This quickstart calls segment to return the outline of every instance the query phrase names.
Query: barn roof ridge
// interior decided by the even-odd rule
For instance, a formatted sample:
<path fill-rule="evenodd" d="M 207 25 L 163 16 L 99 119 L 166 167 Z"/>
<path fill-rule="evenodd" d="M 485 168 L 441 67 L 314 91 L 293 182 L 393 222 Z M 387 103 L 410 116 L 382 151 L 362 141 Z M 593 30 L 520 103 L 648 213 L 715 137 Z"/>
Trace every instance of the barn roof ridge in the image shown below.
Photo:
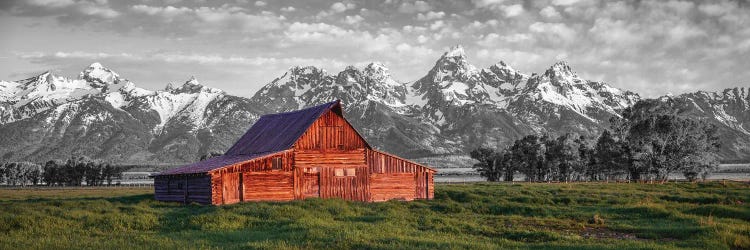
<path fill-rule="evenodd" d="M 327 107 L 332 109 L 333 105 L 340 103 L 340 100 L 336 100 L 334 101 L 333 101 L 318 105 L 305 108 L 301 109 L 283 112 L 266 114 L 261 115 L 261 117 L 270 117 L 288 115 L 299 113 L 309 112 L 323 106 L 327 106 Z"/>

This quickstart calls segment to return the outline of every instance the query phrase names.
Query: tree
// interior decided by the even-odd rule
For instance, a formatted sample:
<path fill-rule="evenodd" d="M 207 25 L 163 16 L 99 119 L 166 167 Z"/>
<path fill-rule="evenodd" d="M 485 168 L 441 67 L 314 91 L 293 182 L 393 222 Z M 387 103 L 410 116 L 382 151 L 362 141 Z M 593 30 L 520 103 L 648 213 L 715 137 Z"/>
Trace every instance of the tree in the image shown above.
<path fill-rule="evenodd" d="M 571 181 L 573 176 L 577 174 L 577 171 L 581 169 L 582 162 L 580 149 L 581 145 L 579 143 L 578 136 L 570 133 L 558 137 L 556 140 L 552 140 L 549 144 L 550 145 L 547 151 L 547 160 L 551 162 L 556 174 L 555 176 L 557 180 L 566 182 Z"/>
<path fill-rule="evenodd" d="M 593 180 L 599 180 L 603 179 L 607 181 L 625 173 L 628 167 L 630 158 L 624 141 L 619 140 L 617 137 L 613 136 L 609 130 L 604 130 L 598 139 L 595 145 L 591 156 L 592 158 L 590 169 L 587 173 L 588 177 Z"/>
<path fill-rule="evenodd" d="M 626 148 L 629 158 L 629 171 L 632 179 L 640 181 L 642 173 L 650 174 L 652 178 L 662 181 L 666 181 L 670 174 L 681 170 L 692 176 L 694 172 L 701 172 L 701 169 L 711 171 L 711 166 L 715 165 L 715 155 L 720 145 L 716 136 L 716 128 L 704 121 L 679 115 L 679 110 L 673 106 L 670 99 L 665 102 L 657 100 L 643 100 L 624 110 L 621 118 L 615 118 L 612 127 L 619 139 L 625 142 Z"/>
<path fill-rule="evenodd" d="M 58 184 L 60 184 L 60 174 L 61 176 L 60 166 L 57 161 L 52 160 L 48 160 L 44 165 L 43 169 L 42 180 L 47 184 L 45 185 L 52 186 Z"/>
<path fill-rule="evenodd" d="M 591 168 L 591 164 L 593 152 L 594 149 L 592 148 L 591 143 L 585 136 L 581 135 L 575 141 L 578 145 L 578 150 L 580 159 L 578 164 L 575 165 L 578 167 L 573 170 L 576 175 L 575 180 L 580 181 L 587 178 L 586 174 L 589 170 Z"/>
<path fill-rule="evenodd" d="M 0 163 L 0 183 L 4 183 L 7 184 L 8 182 L 6 174 L 6 163 Z"/>
<path fill-rule="evenodd" d="M 503 154 L 492 149 L 480 147 L 470 152 L 470 157 L 478 161 L 478 163 L 474 164 L 473 167 L 475 169 L 479 172 L 481 176 L 485 177 L 488 181 L 493 182 L 500 181 L 504 171 L 502 163 L 503 163 Z"/>
<path fill-rule="evenodd" d="M 510 149 L 511 152 L 512 164 L 516 166 L 518 171 L 522 173 L 526 176 L 527 181 L 543 181 L 546 173 L 544 165 L 545 163 L 545 153 L 546 149 L 538 135 L 528 135 L 516 141 Z"/>

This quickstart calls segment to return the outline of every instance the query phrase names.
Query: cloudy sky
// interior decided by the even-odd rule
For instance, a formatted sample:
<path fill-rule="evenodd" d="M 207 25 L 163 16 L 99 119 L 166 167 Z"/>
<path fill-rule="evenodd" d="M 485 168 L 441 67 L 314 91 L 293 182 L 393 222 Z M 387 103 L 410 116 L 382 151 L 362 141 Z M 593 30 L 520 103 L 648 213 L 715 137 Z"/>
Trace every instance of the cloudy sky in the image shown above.
<path fill-rule="evenodd" d="M 734 1 L 615 1 L 561 0 L 539 1 L 497 0 L 435 1 L 346 1 L 162 0 L 118 1 L 110 0 L 2 0 L 0 6 L 0 80 L 16 80 L 49 70 L 68 76 L 74 76 L 92 62 L 98 61 L 144 88 L 161 89 L 169 82 L 184 82 L 193 74 L 205 85 L 221 88 L 235 95 L 250 96 L 259 88 L 294 65 L 315 65 L 336 73 L 347 65 L 361 65 L 373 61 L 385 63 L 398 81 L 413 81 L 425 74 L 443 52 L 451 45 L 462 44 L 471 62 L 478 67 L 486 67 L 501 60 L 526 73 L 541 72 L 557 61 L 566 60 L 583 78 L 607 82 L 617 87 L 633 90 L 650 97 L 671 93 L 675 94 L 700 90 L 713 91 L 736 86 L 750 86 L 750 3 Z"/>

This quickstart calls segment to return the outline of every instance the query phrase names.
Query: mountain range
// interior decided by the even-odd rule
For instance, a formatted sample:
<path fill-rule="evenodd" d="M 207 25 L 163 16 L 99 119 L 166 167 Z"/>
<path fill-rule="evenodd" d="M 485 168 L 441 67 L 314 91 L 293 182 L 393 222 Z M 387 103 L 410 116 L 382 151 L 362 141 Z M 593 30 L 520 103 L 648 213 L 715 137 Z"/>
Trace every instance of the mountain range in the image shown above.
<path fill-rule="evenodd" d="M 164 90 L 146 90 L 98 63 L 91 64 L 74 79 L 55 75 L 49 72 L 27 79 L 15 81 L 0 81 L 0 157 L 3 161 L 64 159 L 75 153 L 124 164 L 177 164 L 195 161 L 207 152 L 224 152 L 262 114 L 294 110 L 338 99 L 344 103 L 347 118 L 373 146 L 406 157 L 419 160 L 446 157 L 464 157 L 468 151 L 479 146 L 502 147 L 527 134 L 534 133 L 558 134 L 572 132 L 594 137 L 607 126 L 610 118 L 642 98 L 636 93 L 612 87 L 605 83 L 581 79 L 566 62 L 558 62 L 541 74 L 524 74 L 501 61 L 486 68 L 478 68 L 470 64 L 462 47 L 458 46 L 447 50 L 436 62 L 432 69 L 415 82 L 396 81 L 382 63 L 371 63 L 363 67 L 350 66 L 335 75 L 317 67 L 294 67 L 264 86 L 250 98 L 231 95 L 219 89 L 204 86 L 193 77 L 178 87 L 170 83 Z M 720 153 L 724 160 L 750 160 L 750 96 L 746 87 L 714 92 L 699 92 L 659 97 L 659 102 L 674 108 L 682 115 L 703 119 L 718 126 L 723 146 Z"/>

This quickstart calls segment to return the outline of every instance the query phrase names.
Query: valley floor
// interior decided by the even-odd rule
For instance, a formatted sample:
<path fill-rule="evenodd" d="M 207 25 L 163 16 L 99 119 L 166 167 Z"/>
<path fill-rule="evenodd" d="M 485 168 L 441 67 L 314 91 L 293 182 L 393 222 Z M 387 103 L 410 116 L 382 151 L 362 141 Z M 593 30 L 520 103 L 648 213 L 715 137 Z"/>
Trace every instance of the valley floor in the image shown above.
<path fill-rule="evenodd" d="M 750 248 L 750 182 L 716 182 L 704 183 L 669 183 L 665 184 L 591 183 L 552 184 L 540 183 L 502 184 L 485 183 L 436 185 L 435 199 L 430 201 L 367 203 L 315 199 L 281 203 L 267 202 L 230 205 L 221 207 L 158 202 L 153 199 L 151 188 L 50 189 L 0 189 L 0 249 L 79 248 L 105 249 L 110 248 L 247 248 L 294 249 L 302 248 L 447 249 L 541 248 L 560 249 L 602 248 L 617 249 L 671 249 L 675 248 L 726 249 Z"/>

